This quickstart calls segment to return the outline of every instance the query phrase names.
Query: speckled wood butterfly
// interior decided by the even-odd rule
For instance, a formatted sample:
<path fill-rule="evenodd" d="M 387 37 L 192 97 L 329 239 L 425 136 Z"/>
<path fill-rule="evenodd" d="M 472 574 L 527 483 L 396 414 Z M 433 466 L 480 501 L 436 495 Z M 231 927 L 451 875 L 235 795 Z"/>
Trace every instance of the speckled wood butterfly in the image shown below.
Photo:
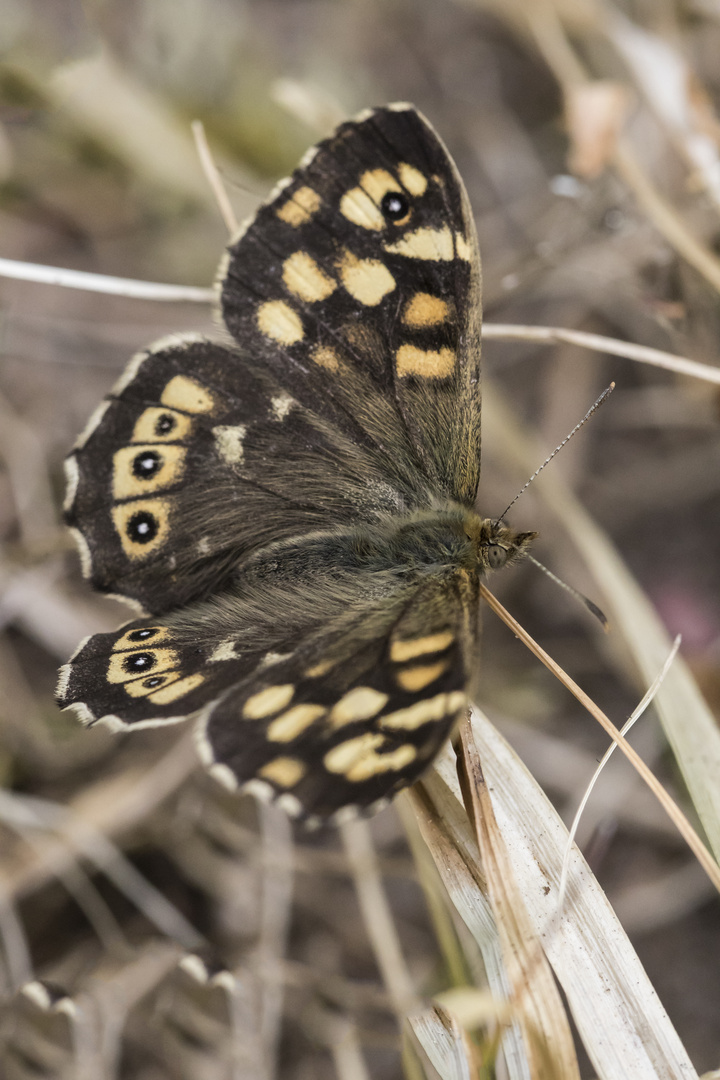
<path fill-rule="evenodd" d="M 534 536 L 477 515 L 473 510 L 480 471 L 480 263 L 471 209 L 455 165 L 433 128 L 412 106 L 399 104 L 366 112 L 314 147 L 231 244 L 220 273 L 221 313 L 232 338 L 219 342 L 191 336 L 165 340 L 136 357 L 91 419 L 67 461 L 66 519 L 77 535 L 86 576 L 102 591 L 116 593 L 146 613 L 114 632 L 85 640 L 59 675 L 58 701 L 77 710 L 82 720 L 128 730 L 198 717 L 200 755 L 220 782 L 276 799 L 292 815 L 318 820 L 374 807 L 417 779 L 433 759 L 473 694 L 477 672 L 478 590 L 480 576 L 521 556 Z"/>

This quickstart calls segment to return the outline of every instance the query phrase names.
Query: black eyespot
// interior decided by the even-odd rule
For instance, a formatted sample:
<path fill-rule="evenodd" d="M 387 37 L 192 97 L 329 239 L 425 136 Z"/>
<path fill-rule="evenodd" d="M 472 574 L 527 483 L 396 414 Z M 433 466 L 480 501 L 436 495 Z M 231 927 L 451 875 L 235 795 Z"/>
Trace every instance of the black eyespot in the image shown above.
<path fill-rule="evenodd" d="M 177 419 L 172 414 L 164 413 L 158 417 L 155 426 L 155 434 L 158 436 L 167 435 L 174 429 L 177 423 Z"/>
<path fill-rule="evenodd" d="M 406 217 L 410 210 L 410 205 L 408 199 L 403 193 L 390 191 L 386 193 L 382 198 L 380 204 L 381 210 L 385 217 L 392 221 L 397 221 Z"/>
<path fill-rule="evenodd" d="M 156 636 L 159 631 L 159 628 L 141 628 L 128 633 L 128 640 L 133 642 L 138 641 L 146 640 L 149 638 Z"/>
<path fill-rule="evenodd" d="M 139 511 L 132 516 L 128 521 L 126 527 L 126 533 L 130 540 L 136 543 L 143 544 L 149 543 L 157 536 L 159 529 L 159 524 L 154 515 L 146 511 Z"/>
<path fill-rule="evenodd" d="M 149 479 L 157 473 L 161 468 L 163 464 L 163 457 L 156 451 L 152 450 L 139 452 L 132 461 L 132 472 L 135 477 L 141 479 Z"/>
<path fill-rule="evenodd" d="M 505 565 L 507 558 L 507 553 L 506 549 L 499 545 L 495 544 L 490 544 L 487 548 L 487 556 L 489 565 L 491 569 L 499 569 Z"/>
<path fill-rule="evenodd" d="M 123 668 L 128 673 L 141 673 L 154 667 L 156 663 L 156 659 L 154 655 L 149 653 L 136 653 L 126 656 L 123 661 Z"/>
<path fill-rule="evenodd" d="M 146 688 L 151 689 L 163 684 L 165 680 L 165 676 L 156 676 L 147 679 L 143 681 L 142 685 Z"/>

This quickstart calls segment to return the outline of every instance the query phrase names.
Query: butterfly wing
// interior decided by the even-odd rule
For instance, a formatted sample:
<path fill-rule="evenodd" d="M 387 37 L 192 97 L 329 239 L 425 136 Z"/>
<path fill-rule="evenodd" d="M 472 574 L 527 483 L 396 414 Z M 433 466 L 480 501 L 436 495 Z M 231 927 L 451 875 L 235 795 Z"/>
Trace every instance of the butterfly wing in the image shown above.
<path fill-rule="evenodd" d="M 244 558 L 262 546 L 316 529 L 363 521 L 427 501 L 421 477 L 414 489 L 388 459 L 367 447 L 358 446 L 335 426 L 304 406 L 236 351 L 197 337 L 165 342 L 138 356 L 91 420 L 66 463 L 69 480 L 65 518 L 78 537 L 85 571 L 96 588 L 124 596 L 156 614 L 201 598 L 223 588 Z"/>
<path fill-rule="evenodd" d="M 238 583 L 234 592 L 160 620 L 138 619 L 112 634 L 98 634 L 84 642 L 62 672 L 58 693 L 60 705 L 74 707 L 86 724 L 100 721 L 118 730 L 176 722 L 202 709 L 201 753 L 218 778 L 231 787 L 247 787 L 259 794 L 284 796 L 283 804 L 294 814 L 326 817 L 347 804 L 366 807 L 414 781 L 431 761 L 467 700 L 468 671 L 473 662 L 475 635 L 468 623 L 468 581 L 462 573 L 400 583 L 395 574 L 361 573 L 310 566 L 304 577 L 293 569 L 299 562 L 312 564 L 313 553 L 302 543 L 293 550 L 284 570 L 264 563 Z"/>
<path fill-rule="evenodd" d="M 431 763 L 467 703 L 468 672 L 475 658 L 474 639 L 468 635 L 467 581 L 459 578 L 425 582 L 422 586 L 327 624 L 289 653 L 256 670 L 205 710 L 200 727 L 200 754 L 219 781 L 278 801 L 292 816 L 324 819 L 348 808 L 373 808 L 416 780 Z"/>
<path fill-rule="evenodd" d="M 222 275 L 222 312 L 230 331 L 302 402 L 351 432 L 356 442 L 381 448 L 428 478 L 435 492 L 472 506 L 478 488 L 480 454 L 480 263 L 473 220 L 465 190 L 452 159 L 430 124 L 409 105 L 376 109 L 339 127 L 333 135 L 313 149 L 232 244 Z"/>

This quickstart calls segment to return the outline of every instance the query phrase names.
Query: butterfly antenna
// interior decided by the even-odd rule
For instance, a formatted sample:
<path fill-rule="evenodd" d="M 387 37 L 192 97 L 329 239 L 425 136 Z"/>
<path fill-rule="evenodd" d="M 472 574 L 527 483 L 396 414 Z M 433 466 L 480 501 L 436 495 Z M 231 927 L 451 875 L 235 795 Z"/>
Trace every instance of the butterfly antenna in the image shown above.
<path fill-rule="evenodd" d="M 594 413 L 607 399 L 615 387 L 615 383 L 613 381 L 600 395 L 584 416 L 565 437 L 542 464 L 531 476 L 516 495 L 503 513 L 496 521 L 500 522 L 527 488 L 568 442 L 590 418 Z"/>
<path fill-rule="evenodd" d="M 609 629 L 609 622 L 603 611 L 591 600 L 583 594 L 557 576 L 544 565 L 532 556 L 526 553 L 525 557 L 535 565 L 555 583 L 583 604 L 598 620 L 606 633 Z"/>

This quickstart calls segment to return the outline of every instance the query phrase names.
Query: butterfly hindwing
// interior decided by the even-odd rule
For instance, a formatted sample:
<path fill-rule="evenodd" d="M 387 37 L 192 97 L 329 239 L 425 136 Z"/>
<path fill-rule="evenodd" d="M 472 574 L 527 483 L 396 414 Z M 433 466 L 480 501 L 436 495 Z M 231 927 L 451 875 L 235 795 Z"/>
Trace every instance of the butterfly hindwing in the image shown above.
<path fill-rule="evenodd" d="M 463 186 L 450 156 L 432 127 L 409 105 L 377 109 L 344 125 L 312 151 L 230 247 L 222 283 L 222 314 L 233 335 L 301 400 L 347 429 L 358 443 L 381 447 L 395 457 L 399 469 L 424 472 L 436 491 L 469 506 L 474 502 L 479 475 L 480 417 L 479 367 L 480 347 L 480 265 L 473 220 Z"/>
<path fill-rule="evenodd" d="M 278 798 L 291 815 L 326 818 L 346 807 L 365 809 L 412 783 L 428 767 L 467 702 L 467 675 L 474 656 L 474 641 L 467 636 L 464 589 L 461 581 L 442 579 L 400 589 L 381 604 L 364 604 L 349 616 L 344 614 L 311 634 L 289 654 L 276 654 L 204 712 L 200 732 L 201 755 L 217 777 L 229 787 L 241 787 L 263 797 Z"/>

